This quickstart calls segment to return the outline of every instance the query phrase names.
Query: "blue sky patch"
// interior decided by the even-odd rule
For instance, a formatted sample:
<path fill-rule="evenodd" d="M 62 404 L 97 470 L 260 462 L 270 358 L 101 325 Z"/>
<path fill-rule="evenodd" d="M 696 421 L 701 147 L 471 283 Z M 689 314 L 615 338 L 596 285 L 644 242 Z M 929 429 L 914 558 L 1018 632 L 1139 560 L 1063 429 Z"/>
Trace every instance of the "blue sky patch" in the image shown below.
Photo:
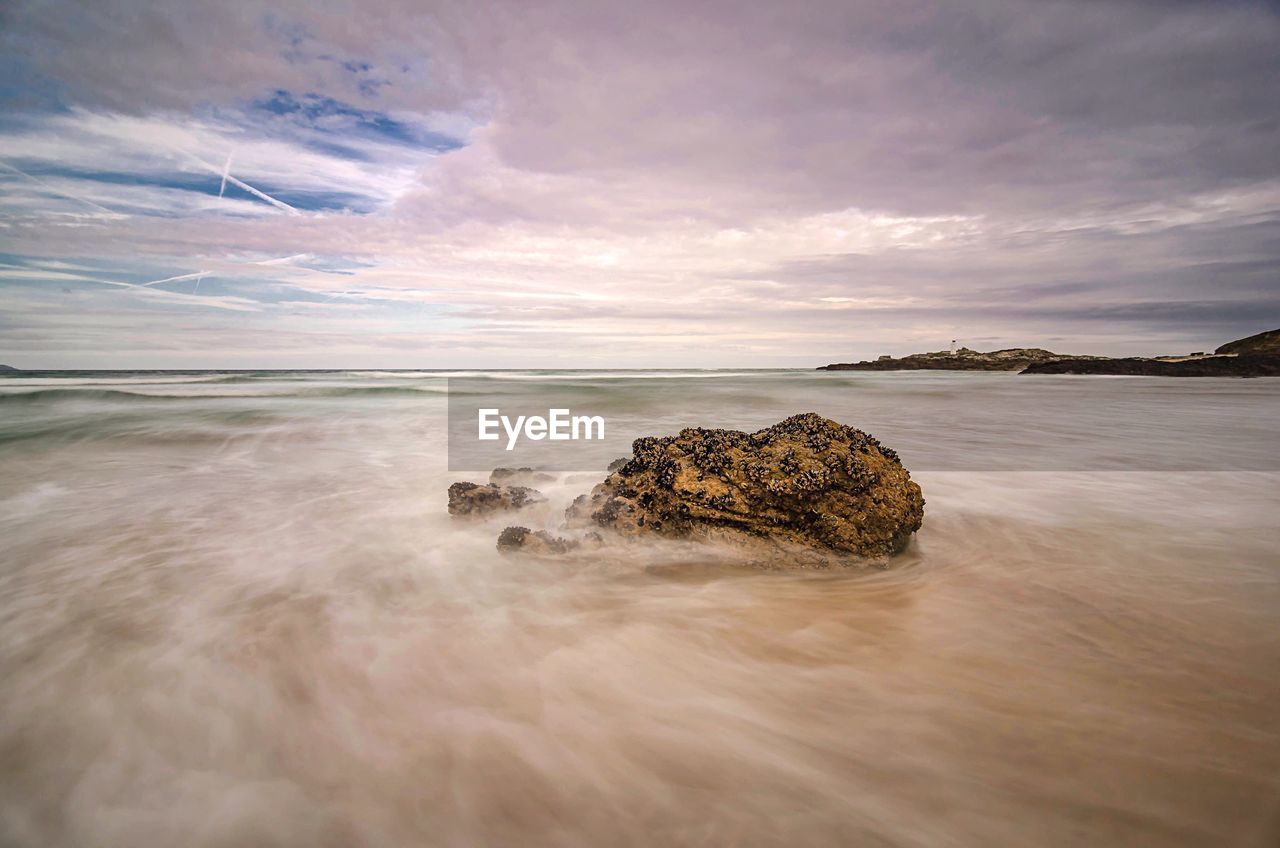
<path fill-rule="evenodd" d="M 379 111 L 363 109 L 323 95 L 310 93 L 299 96 L 278 88 L 269 97 L 253 102 L 253 108 L 287 120 L 299 127 L 329 136 L 324 143 L 340 148 L 363 141 L 373 140 L 440 153 L 458 149 L 466 145 L 462 140 L 421 127 Z"/>

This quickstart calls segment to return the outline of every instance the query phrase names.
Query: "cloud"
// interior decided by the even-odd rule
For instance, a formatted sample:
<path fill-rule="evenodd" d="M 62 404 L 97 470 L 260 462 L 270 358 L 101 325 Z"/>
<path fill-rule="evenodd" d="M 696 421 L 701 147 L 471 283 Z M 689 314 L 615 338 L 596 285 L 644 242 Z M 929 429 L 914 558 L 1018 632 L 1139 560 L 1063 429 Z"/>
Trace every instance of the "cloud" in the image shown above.
<path fill-rule="evenodd" d="M 328 129 L 303 129 L 292 123 L 280 134 L 251 111 L 226 110 L 194 116 L 163 113 L 140 117 L 73 107 L 56 114 L 25 115 L 0 128 L 7 171 L 26 177 L 29 190 L 40 184 L 52 193 L 114 212 L 143 215 L 184 215 L 225 211 L 237 214 L 261 214 L 260 203 L 290 214 L 300 209 L 372 211 L 383 208 L 412 185 L 418 168 L 438 150 L 422 149 L 398 139 L 360 141 L 361 156 L 352 157 L 326 150 L 319 141 L 333 134 Z M 234 162 L 229 168 L 213 165 L 234 152 Z"/>
<path fill-rule="evenodd" d="M 15 256 L 102 266 L 144 280 L 211 270 L 200 291 L 255 303 L 252 316 L 203 311 L 207 357 L 250 359 L 267 332 L 288 340 L 290 363 L 337 364 L 338 355 L 389 366 L 416 349 L 415 363 L 453 366 L 564 363 L 571 354 L 591 365 L 805 365 L 977 338 L 999 346 L 1059 340 L 1082 352 L 1143 353 L 1202 348 L 1261 329 L 1280 312 L 1274 272 L 1280 258 L 1280 19 L 1267 4 L 988 1 L 975 4 L 823 0 L 794 9 L 766 3 L 435 3 L 371 0 L 354 16 L 331 4 L 9 3 L 0 32 L 12 71 L 0 141 L 12 171 L 1 171 L 0 237 Z M 199 309 L 196 301 L 133 301 L 118 314 L 120 339 L 137 338 L 145 309 Z M 72 365 L 82 348 L 58 348 L 58 321 L 49 316 L 41 355 Z M 0 336 L 0 355 L 17 361 L 29 348 Z M 105 323 L 95 342 L 113 354 Z"/>

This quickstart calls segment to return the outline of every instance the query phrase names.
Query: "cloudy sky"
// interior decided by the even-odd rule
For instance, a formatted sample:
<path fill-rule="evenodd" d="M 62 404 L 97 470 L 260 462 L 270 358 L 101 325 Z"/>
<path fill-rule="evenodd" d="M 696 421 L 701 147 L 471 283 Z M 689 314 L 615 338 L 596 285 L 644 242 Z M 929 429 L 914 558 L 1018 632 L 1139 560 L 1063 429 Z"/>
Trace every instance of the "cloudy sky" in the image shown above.
<path fill-rule="evenodd" d="M 1143 354 L 1197 350 L 1280 325 L 1280 5 L 1268 2 L 819 0 L 815 2 L 429 2 L 414 0 L 152 3 L 139 0 L 7 0 L 0 10 L 0 361 L 20 367 L 495 367 L 800 366 L 945 347 L 953 337 L 974 348 L 1033 345 L 1080 353 Z"/>

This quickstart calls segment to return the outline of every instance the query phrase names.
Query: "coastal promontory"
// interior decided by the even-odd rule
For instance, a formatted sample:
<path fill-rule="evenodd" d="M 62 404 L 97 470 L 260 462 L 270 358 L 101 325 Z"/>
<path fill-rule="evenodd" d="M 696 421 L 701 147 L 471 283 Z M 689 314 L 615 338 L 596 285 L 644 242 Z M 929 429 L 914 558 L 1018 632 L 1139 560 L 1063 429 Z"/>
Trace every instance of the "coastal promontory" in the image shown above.
<path fill-rule="evenodd" d="M 830 364 L 816 369 L 823 371 L 894 371 L 913 370 L 968 371 L 1006 371 L 1027 374 L 1118 375 L 1144 376 L 1205 377 L 1219 376 L 1240 377 L 1280 376 L 1280 329 L 1263 332 L 1221 345 L 1212 353 L 1199 352 L 1149 357 L 1115 357 L 1059 354 L 1042 348 L 1008 348 L 984 353 L 964 347 L 957 349 L 914 354 L 901 357 L 882 356 L 875 360 Z"/>
<path fill-rule="evenodd" d="M 882 356 L 877 359 L 850 363 L 835 363 L 820 367 L 816 370 L 837 371 L 847 370 L 868 371 L 923 370 L 972 371 L 1020 371 L 1032 364 L 1070 360 L 1102 359 L 1103 357 L 1076 356 L 1056 353 L 1042 348 L 1010 348 L 987 352 L 981 352 L 965 347 L 952 351 L 941 351 L 913 354 L 902 357 Z"/>

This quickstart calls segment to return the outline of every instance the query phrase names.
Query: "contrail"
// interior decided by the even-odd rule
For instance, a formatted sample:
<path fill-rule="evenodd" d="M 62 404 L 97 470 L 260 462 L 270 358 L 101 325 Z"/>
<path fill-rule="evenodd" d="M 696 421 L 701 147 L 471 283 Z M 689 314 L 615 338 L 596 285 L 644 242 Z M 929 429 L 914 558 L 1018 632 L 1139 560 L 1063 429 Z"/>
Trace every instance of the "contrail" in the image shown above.
<path fill-rule="evenodd" d="M 245 190 L 276 207 L 295 215 L 301 214 L 297 209 L 257 189 L 230 175 L 226 177 L 232 184 Z"/>
<path fill-rule="evenodd" d="M 292 260 L 308 258 L 312 255 L 308 253 L 299 253 L 283 257 L 266 260 L 257 261 L 249 264 L 270 266 L 287 264 Z"/>
<path fill-rule="evenodd" d="M 219 198 L 223 197 L 230 172 L 230 170 L 232 159 L 231 155 L 228 155 L 223 170 L 219 194 Z"/>
<path fill-rule="evenodd" d="M 201 271 L 192 273 L 174 276 L 170 277 L 137 284 L 132 284 L 138 287 L 147 287 L 163 283 L 187 280 L 192 279 L 198 280 L 213 273 L 209 271 Z"/>
<path fill-rule="evenodd" d="M 227 172 L 187 152 L 187 154 L 192 160 L 214 173 L 222 175 L 225 181 L 229 182 L 280 209 L 295 215 L 301 214 L 297 209 L 251 186 Z"/>
<path fill-rule="evenodd" d="M 133 283 L 95 278 L 84 278 L 88 281 L 129 288 L 145 288 L 163 283 L 195 279 L 198 287 L 199 280 L 210 275 L 212 271 L 201 271 L 140 283 Z"/>
<path fill-rule="evenodd" d="M 18 174 L 42 186 L 55 194 L 83 203 L 114 217 L 127 217 L 116 212 L 84 198 L 61 190 L 40 179 L 5 162 L 0 162 L 0 166 Z"/>

